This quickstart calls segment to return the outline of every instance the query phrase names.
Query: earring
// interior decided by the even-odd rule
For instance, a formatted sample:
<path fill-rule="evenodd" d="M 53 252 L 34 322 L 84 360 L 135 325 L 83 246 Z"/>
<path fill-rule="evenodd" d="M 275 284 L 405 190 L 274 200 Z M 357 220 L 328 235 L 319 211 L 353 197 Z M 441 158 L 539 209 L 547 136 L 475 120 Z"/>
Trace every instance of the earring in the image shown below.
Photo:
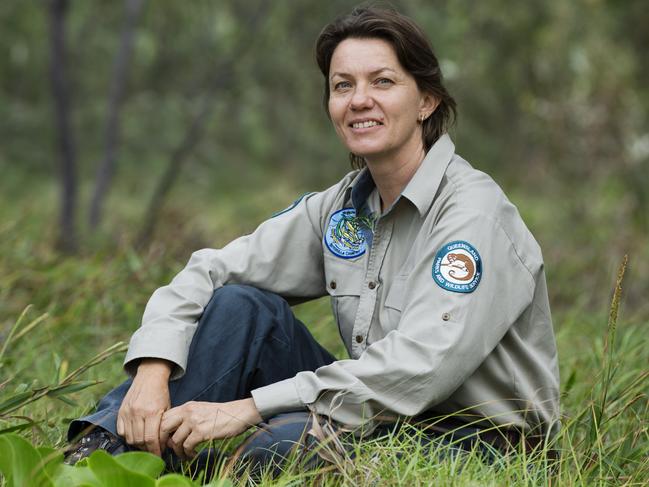
<path fill-rule="evenodd" d="M 426 118 L 426 115 L 422 113 L 422 114 L 419 115 L 418 121 L 421 123 L 423 123 Z"/>

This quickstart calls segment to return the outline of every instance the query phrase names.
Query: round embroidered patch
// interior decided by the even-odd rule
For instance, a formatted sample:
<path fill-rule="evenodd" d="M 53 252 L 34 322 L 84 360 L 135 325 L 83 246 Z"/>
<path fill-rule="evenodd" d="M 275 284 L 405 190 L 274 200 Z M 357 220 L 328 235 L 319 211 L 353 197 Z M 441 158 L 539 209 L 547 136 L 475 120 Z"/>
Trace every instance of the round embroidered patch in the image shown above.
<path fill-rule="evenodd" d="M 338 257 L 348 259 L 358 257 L 364 254 L 367 248 L 365 237 L 360 230 L 360 225 L 354 208 L 345 208 L 335 212 L 330 219 L 324 237 L 324 241 L 327 247 L 332 253 Z"/>
<path fill-rule="evenodd" d="M 453 241 L 443 246 L 437 253 L 434 260 L 432 271 L 435 282 L 441 287 L 450 291 L 462 293 L 469 293 L 474 291 L 477 287 L 480 281 L 482 274 L 482 262 L 479 254 L 475 248 L 467 242 L 463 241 Z"/>

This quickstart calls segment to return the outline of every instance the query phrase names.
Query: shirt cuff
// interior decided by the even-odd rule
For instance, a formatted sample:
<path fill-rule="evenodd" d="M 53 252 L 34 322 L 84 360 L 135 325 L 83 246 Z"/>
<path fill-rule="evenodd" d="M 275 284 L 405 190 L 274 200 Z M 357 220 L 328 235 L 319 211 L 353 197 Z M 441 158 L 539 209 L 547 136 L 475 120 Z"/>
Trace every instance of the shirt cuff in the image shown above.
<path fill-rule="evenodd" d="M 163 334 L 159 330 L 152 333 L 147 330 L 140 329 L 132 336 L 124 362 L 124 369 L 129 376 L 134 377 L 137 371 L 137 367 L 139 364 L 139 359 L 148 358 L 155 358 L 164 359 L 173 363 L 174 367 L 171 373 L 170 380 L 174 380 L 178 379 L 184 375 L 187 363 L 187 353 L 184 348 L 178 344 L 185 344 L 186 336 L 184 332 L 175 332 L 171 330 L 165 330 Z"/>
<path fill-rule="evenodd" d="M 305 405 L 300 398 L 297 392 L 295 378 L 289 378 L 251 391 L 252 396 L 256 406 L 262 418 L 266 419 L 283 412 L 305 409 Z"/>

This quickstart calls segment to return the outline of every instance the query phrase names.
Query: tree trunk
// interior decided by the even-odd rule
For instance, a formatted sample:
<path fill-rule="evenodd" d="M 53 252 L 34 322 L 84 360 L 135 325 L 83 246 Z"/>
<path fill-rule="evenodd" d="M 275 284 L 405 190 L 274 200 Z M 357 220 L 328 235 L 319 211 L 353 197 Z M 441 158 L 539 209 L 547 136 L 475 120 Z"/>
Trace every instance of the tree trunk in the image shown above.
<path fill-rule="evenodd" d="M 144 248 L 152 237 L 165 199 L 172 187 L 180 172 L 181 166 L 194 147 L 200 140 L 203 134 L 204 127 L 212 110 L 214 96 L 217 90 L 216 82 L 205 96 L 199 112 L 195 116 L 182 141 L 174 151 L 164 172 L 155 188 L 152 196 L 148 203 L 144 218 L 144 222 L 136 242 L 138 248 Z M 224 80 L 229 77 L 224 76 L 219 79 L 218 85 L 225 84 Z"/>
<path fill-rule="evenodd" d="M 90 229 L 95 230 L 101 222 L 103 214 L 103 206 L 116 170 L 116 158 L 119 142 L 119 118 L 121 104 L 124 96 L 133 47 L 135 28 L 144 6 L 145 0 L 125 0 L 125 20 L 121 35 L 119 48 L 114 61 L 113 73 L 109 95 L 106 124 L 104 136 L 104 152 L 103 157 L 97 169 L 94 192 L 92 197 L 89 216 Z"/>
<path fill-rule="evenodd" d="M 74 253 L 79 245 L 76 230 L 77 177 L 76 160 L 76 154 L 70 120 L 70 104 L 66 68 L 65 21 L 68 8 L 68 0 L 50 0 L 50 71 L 51 85 L 54 102 L 54 121 L 57 133 L 58 157 L 59 161 L 58 166 L 61 194 L 59 224 L 59 234 L 57 238 L 57 247 L 62 251 L 68 253 Z"/>

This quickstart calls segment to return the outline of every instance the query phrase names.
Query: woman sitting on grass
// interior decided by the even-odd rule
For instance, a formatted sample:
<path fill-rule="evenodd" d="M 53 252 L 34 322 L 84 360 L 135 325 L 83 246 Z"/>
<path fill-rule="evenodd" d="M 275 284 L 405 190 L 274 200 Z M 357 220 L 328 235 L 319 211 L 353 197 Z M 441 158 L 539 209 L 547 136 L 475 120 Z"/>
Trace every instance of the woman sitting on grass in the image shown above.
<path fill-rule="evenodd" d="M 68 452 L 71 463 L 100 448 L 116 453 L 132 447 L 183 458 L 193 457 L 200 442 L 239 435 L 254 426 L 259 427 L 240 447 L 240 453 L 260 465 L 281 462 L 291 450 L 324 438 L 328 432 L 350 431 L 361 437 L 374 437 L 402 420 L 424 421 L 427 441 L 454 442 L 458 448 L 507 452 L 519 448 L 535 448 L 552 435 L 557 426 L 559 389 L 557 357 L 540 248 L 516 210 L 493 180 L 458 156 L 447 131 L 455 112 L 455 102 L 443 85 L 439 63 L 422 31 L 409 19 L 390 9 L 359 8 L 326 26 L 316 42 L 316 57 L 324 78 L 324 98 L 326 110 L 356 169 L 328 189 L 306 195 L 259 226 L 252 234 L 238 238 L 223 248 L 198 250 L 171 283 L 155 291 L 146 308 L 141 328 L 133 335 L 124 368 L 133 377 L 103 398 L 96 412 L 70 424 L 69 438 L 82 437 Z M 320 346 L 292 312 L 287 302 L 313 299 L 330 294 L 334 316 L 350 359 L 338 360 Z"/>

